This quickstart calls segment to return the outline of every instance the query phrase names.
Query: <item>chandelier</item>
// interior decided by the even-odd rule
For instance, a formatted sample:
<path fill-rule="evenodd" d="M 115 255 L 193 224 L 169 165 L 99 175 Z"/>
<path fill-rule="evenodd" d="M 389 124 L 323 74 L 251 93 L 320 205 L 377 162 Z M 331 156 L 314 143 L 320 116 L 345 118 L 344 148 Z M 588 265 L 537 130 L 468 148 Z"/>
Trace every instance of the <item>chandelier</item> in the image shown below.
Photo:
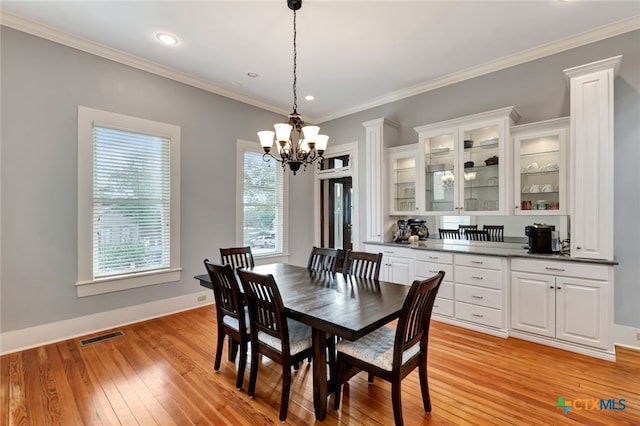
<path fill-rule="evenodd" d="M 263 157 L 264 161 L 268 162 L 273 159 L 280 163 L 284 169 L 288 165 L 294 176 L 302 165 L 306 171 L 307 166 L 318 160 L 320 165 L 324 159 L 323 154 L 327 146 L 329 136 L 319 134 L 319 126 L 309 126 L 305 124 L 297 110 L 297 76 L 296 15 L 296 11 L 302 7 L 302 0 L 287 0 L 287 5 L 293 12 L 293 112 L 289 114 L 287 123 L 274 123 L 275 132 L 268 130 L 258 132 L 260 143 L 264 151 Z M 277 154 L 279 158 L 271 153 L 275 136 Z"/>

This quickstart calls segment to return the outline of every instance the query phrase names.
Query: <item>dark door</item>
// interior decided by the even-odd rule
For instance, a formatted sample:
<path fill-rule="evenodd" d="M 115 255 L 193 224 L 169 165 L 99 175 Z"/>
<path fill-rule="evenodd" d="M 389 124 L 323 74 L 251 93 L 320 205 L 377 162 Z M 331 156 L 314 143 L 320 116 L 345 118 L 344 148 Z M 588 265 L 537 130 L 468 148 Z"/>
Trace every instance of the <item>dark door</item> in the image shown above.
<path fill-rule="evenodd" d="M 345 251 L 352 248 L 352 184 L 351 177 L 345 177 L 343 178 L 323 180 L 321 187 L 321 209 L 322 213 L 321 217 L 322 229 L 321 241 L 323 247 L 337 248 Z"/>

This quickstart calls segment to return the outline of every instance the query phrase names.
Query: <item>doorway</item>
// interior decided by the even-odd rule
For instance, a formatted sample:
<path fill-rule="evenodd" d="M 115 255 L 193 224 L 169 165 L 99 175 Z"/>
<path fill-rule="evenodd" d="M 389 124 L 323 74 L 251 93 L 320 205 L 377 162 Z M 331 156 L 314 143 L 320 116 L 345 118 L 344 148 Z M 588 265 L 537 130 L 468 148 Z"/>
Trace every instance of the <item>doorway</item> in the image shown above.
<path fill-rule="evenodd" d="M 353 249 L 352 223 L 353 211 L 353 193 L 352 180 L 351 176 L 338 178 L 326 179 L 321 181 L 320 195 L 321 207 L 321 246 L 326 247 L 340 249 L 343 255 L 346 251 Z M 338 259 L 338 266 L 341 267 L 342 259 Z"/>

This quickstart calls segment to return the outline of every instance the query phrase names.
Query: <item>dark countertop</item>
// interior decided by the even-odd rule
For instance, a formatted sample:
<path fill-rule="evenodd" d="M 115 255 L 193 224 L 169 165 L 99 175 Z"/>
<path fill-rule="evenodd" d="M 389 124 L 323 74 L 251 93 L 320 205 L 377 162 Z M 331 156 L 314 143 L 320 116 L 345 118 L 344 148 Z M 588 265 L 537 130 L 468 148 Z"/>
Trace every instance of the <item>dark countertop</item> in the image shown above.
<path fill-rule="evenodd" d="M 519 243 L 483 242 L 475 241 L 430 239 L 408 244 L 403 244 L 391 242 L 382 243 L 380 242 L 365 242 L 365 244 L 399 247 L 409 248 L 417 250 L 427 250 L 466 254 L 533 259 L 577 262 L 594 264 L 613 265 L 619 264 L 614 260 L 586 259 L 571 257 L 567 254 L 529 254 L 525 244 Z"/>

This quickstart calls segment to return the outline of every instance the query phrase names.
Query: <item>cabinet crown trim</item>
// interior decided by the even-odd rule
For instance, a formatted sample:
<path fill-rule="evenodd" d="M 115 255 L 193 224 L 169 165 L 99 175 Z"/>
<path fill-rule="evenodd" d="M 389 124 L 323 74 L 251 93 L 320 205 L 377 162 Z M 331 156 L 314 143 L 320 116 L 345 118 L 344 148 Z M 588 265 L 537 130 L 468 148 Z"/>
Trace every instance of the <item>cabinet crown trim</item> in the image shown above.
<path fill-rule="evenodd" d="M 415 127 L 414 130 L 418 133 L 438 127 L 456 127 L 469 121 L 488 120 L 492 120 L 497 118 L 508 117 L 511 121 L 510 125 L 517 123 L 521 116 L 514 106 L 512 106 L 465 116 L 448 120 L 437 122 L 431 124 Z"/>
<path fill-rule="evenodd" d="M 582 65 L 570 68 L 564 70 L 567 85 L 570 85 L 570 79 L 582 75 L 605 70 L 613 68 L 614 72 L 614 78 L 616 77 L 619 71 L 622 55 L 617 56 Z"/>
<path fill-rule="evenodd" d="M 394 121 L 384 117 L 364 122 L 362 122 L 362 125 L 367 128 L 375 126 L 384 125 L 389 125 L 396 128 L 400 128 L 400 124 Z"/>

